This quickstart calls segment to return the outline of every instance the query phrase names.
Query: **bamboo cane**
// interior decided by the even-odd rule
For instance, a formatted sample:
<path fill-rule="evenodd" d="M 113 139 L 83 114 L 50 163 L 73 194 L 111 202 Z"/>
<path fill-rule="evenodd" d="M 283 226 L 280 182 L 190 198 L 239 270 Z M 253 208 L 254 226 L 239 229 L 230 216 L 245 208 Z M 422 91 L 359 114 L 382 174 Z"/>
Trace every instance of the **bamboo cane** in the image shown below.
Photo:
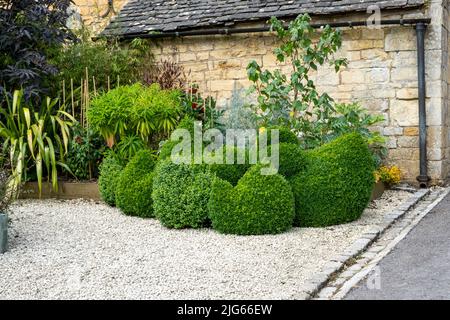
<path fill-rule="evenodd" d="M 83 127 L 83 117 L 84 99 L 84 80 L 85 79 L 81 78 L 80 96 L 80 123 Z"/>
<path fill-rule="evenodd" d="M 71 85 L 71 105 L 72 111 L 72 115 L 75 119 L 74 101 L 74 95 L 73 82 L 73 78 L 70 79 Z"/>
<path fill-rule="evenodd" d="M 87 113 L 89 106 L 90 95 L 89 94 L 89 82 L 88 77 L 85 81 L 85 101 L 84 112 L 84 116 L 85 128 L 89 127 L 88 126 Z"/>
<path fill-rule="evenodd" d="M 97 94 L 96 87 L 95 76 L 92 77 L 93 81 L 93 84 L 94 96 L 98 95 Z"/>
<path fill-rule="evenodd" d="M 66 103 L 66 98 L 65 85 L 65 81 L 64 78 L 62 82 L 63 92 L 63 105 L 67 104 Z"/>

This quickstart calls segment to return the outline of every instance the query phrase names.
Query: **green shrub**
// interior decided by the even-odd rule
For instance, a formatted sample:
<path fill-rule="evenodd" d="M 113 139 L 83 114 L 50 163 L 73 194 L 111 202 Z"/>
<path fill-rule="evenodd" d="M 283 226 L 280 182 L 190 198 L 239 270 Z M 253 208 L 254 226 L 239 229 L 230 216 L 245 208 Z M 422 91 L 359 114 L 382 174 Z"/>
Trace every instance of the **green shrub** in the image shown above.
<path fill-rule="evenodd" d="M 114 206 L 116 201 L 116 197 L 115 197 L 119 176 L 123 169 L 123 167 L 118 159 L 112 154 L 110 154 L 104 159 L 99 168 L 100 174 L 98 182 L 100 194 L 102 199 L 108 204 Z"/>
<path fill-rule="evenodd" d="M 189 227 L 196 228 L 203 227 L 207 221 L 208 212 L 207 205 L 209 200 L 211 183 L 213 176 L 205 166 L 195 165 L 176 164 L 167 159 L 158 163 L 155 172 L 152 196 L 155 215 L 164 226 L 171 228 L 182 228 Z"/>
<path fill-rule="evenodd" d="M 280 126 L 272 126 L 268 128 L 267 135 L 267 145 L 268 147 L 271 143 L 271 133 L 270 131 L 275 129 L 279 130 L 279 143 L 282 143 L 299 144 L 299 141 L 295 133 L 292 132 L 288 127 Z"/>
<path fill-rule="evenodd" d="M 132 115 L 132 110 L 135 102 L 143 89 L 143 85 L 138 84 L 127 86 L 121 86 L 97 97 L 93 99 L 87 113 L 88 120 L 91 127 L 98 132 L 107 140 L 115 137 L 115 135 L 125 135 L 129 129 L 130 122 Z"/>
<path fill-rule="evenodd" d="M 244 175 L 250 166 L 249 161 L 248 153 L 246 150 L 245 157 L 245 164 L 237 164 L 237 158 L 238 152 L 243 151 L 243 150 L 236 147 L 228 146 L 223 146 L 223 164 L 212 164 L 208 165 L 209 169 L 213 173 L 219 178 L 227 181 L 234 186 L 238 183 L 239 179 Z M 227 154 L 227 150 L 233 150 L 234 154 L 234 160 L 232 164 L 226 164 Z"/>
<path fill-rule="evenodd" d="M 132 158 L 120 175 L 117 186 L 116 197 L 117 206 L 126 214 L 144 217 L 153 217 L 153 212 L 152 201 L 151 197 L 153 181 L 153 171 L 155 164 L 151 151 L 147 150 L 141 150 Z"/>
<path fill-rule="evenodd" d="M 305 157 L 306 159 L 305 151 L 301 149 L 299 145 L 288 143 L 279 143 L 279 168 L 278 173 L 282 175 L 287 178 L 293 176 L 301 171 L 305 168 L 306 162 Z M 271 154 L 272 146 L 269 146 L 268 151 L 268 156 L 272 155 Z"/>
<path fill-rule="evenodd" d="M 161 90 L 158 84 L 154 84 L 149 87 L 144 87 L 141 83 L 128 86 L 121 86 L 97 97 L 93 99 L 87 113 L 89 122 L 93 129 L 100 133 L 111 147 L 117 141 L 126 136 L 138 135 L 147 142 L 157 142 L 152 137 L 153 135 L 159 138 L 166 135 L 175 128 L 181 112 L 179 97 L 179 92 L 175 90 Z"/>
<path fill-rule="evenodd" d="M 213 228 L 223 233 L 239 234 L 243 235 L 260 234 L 275 234 L 285 231 L 291 227 L 294 219 L 294 197 L 289 183 L 279 174 L 271 175 L 262 175 L 260 171 L 262 167 L 259 164 L 251 168 L 239 181 L 236 188 L 226 181 L 216 178 L 213 183 L 209 205 L 209 216 L 211 219 Z"/>
<path fill-rule="evenodd" d="M 170 158 L 172 151 L 173 148 L 180 143 L 181 139 L 180 140 L 176 140 L 172 141 L 169 137 L 169 140 L 166 141 L 161 148 L 159 152 L 159 160 L 164 160 L 168 158 Z M 194 121 L 191 117 L 185 116 L 179 123 L 176 128 L 177 129 L 187 129 L 189 132 L 191 136 L 192 141 L 193 141 L 194 135 Z M 191 152 L 193 153 L 193 148 Z"/>
<path fill-rule="evenodd" d="M 291 182 L 296 201 L 296 224 L 305 227 L 318 227 L 346 223 L 359 218 L 369 202 L 374 182 L 374 173 L 375 167 L 373 158 L 367 144 L 359 134 L 353 133 L 338 138 L 333 141 L 307 153 L 307 164 L 306 169 L 294 177 Z"/>
<path fill-rule="evenodd" d="M 116 87 L 120 84 L 125 85 L 141 81 L 143 80 L 144 73 L 148 71 L 153 63 L 152 54 L 147 40 L 135 39 L 129 43 L 121 42 L 110 39 L 98 39 L 95 41 L 91 41 L 91 35 L 84 30 L 79 36 L 79 40 L 59 51 L 56 56 L 54 61 L 60 72 L 55 76 L 54 85 L 56 90 L 61 89 L 61 82 L 65 79 L 66 89 L 72 78 L 75 88 L 81 87 L 81 79 L 86 79 L 86 68 L 90 77 L 94 76 L 96 88 L 98 92 L 106 91 L 111 87 Z M 68 89 L 65 96 L 69 96 L 70 93 Z M 76 95 L 75 99 L 77 100 L 81 98 Z"/>
<path fill-rule="evenodd" d="M 0 136 L 3 152 L 9 152 L 11 163 L 11 173 L 14 177 L 17 184 L 20 185 L 22 181 L 27 181 L 31 176 L 35 176 L 38 183 L 39 193 L 41 193 L 43 179 L 51 180 L 53 190 L 58 191 L 58 167 L 70 171 L 65 162 L 72 132 L 71 128 L 75 123 L 75 119 L 64 111 L 64 106 L 59 106 L 59 99 L 43 99 L 41 106 L 33 106 L 25 100 L 23 89 L 13 91 L 12 99 L 7 98 L 5 105 L 0 107 Z"/>
<path fill-rule="evenodd" d="M 103 139 L 91 129 L 82 127 L 78 122 L 72 128 L 73 136 L 69 144 L 68 153 L 66 163 L 73 175 L 80 180 L 85 180 L 97 177 L 99 171 L 98 167 L 102 160 L 103 154 L 105 148 Z"/>
<path fill-rule="evenodd" d="M 119 143 L 115 145 L 114 150 L 117 156 L 122 162 L 126 164 L 141 150 L 146 149 L 146 145 L 142 138 L 138 136 L 134 135 L 128 135 L 123 137 Z"/>

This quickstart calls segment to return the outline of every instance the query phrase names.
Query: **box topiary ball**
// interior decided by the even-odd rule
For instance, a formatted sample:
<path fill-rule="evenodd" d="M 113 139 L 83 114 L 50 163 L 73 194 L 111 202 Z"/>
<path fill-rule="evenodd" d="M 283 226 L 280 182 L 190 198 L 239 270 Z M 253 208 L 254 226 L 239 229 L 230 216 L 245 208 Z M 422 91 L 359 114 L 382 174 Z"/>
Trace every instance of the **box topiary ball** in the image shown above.
<path fill-rule="evenodd" d="M 123 167 L 118 159 L 111 154 L 110 153 L 103 161 L 99 169 L 100 173 L 98 182 L 99 190 L 101 197 L 106 203 L 112 206 L 116 205 L 116 195 L 115 197 L 119 176 L 123 169 Z"/>
<path fill-rule="evenodd" d="M 290 143 L 280 143 L 278 151 L 279 153 L 279 166 L 278 173 L 282 175 L 287 178 L 293 176 L 301 171 L 305 168 L 306 162 L 306 153 L 299 145 Z M 270 156 L 274 146 L 269 146 L 268 151 L 268 155 Z"/>
<path fill-rule="evenodd" d="M 169 228 L 199 228 L 206 225 L 208 216 L 207 209 L 211 189 L 211 183 L 214 176 L 205 165 L 190 165 L 173 163 L 169 158 L 159 162 L 155 172 L 152 196 L 155 215 L 163 225 Z"/>
<path fill-rule="evenodd" d="M 228 182 L 216 177 L 212 186 L 211 197 L 209 203 L 209 216 L 211 220 L 213 228 L 223 233 L 245 235 L 274 234 L 280 233 L 285 231 L 292 227 L 294 216 L 294 197 L 289 183 L 280 174 L 266 175 L 261 174 L 262 165 L 256 165 L 251 168 L 239 181 L 235 188 Z"/>
<path fill-rule="evenodd" d="M 291 181 L 296 201 L 296 220 L 294 224 L 305 227 L 322 227 L 350 222 L 359 218 L 368 204 L 374 184 L 374 173 L 375 167 L 374 160 L 367 144 L 360 134 L 352 133 L 340 137 L 329 143 L 307 153 L 306 169 L 296 175 Z"/>
<path fill-rule="evenodd" d="M 267 146 L 270 146 L 271 142 L 271 133 L 270 131 L 275 129 L 279 130 L 279 143 L 284 143 L 299 144 L 299 140 L 295 133 L 291 131 L 291 129 L 287 127 L 283 126 L 272 126 L 268 128 L 267 135 Z"/>
<path fill-rule="evenodd" d="M 209 164 L 208 166 L 211 172 L 213 173 L 218 177 L 229 182 L 234 186 L 238 183 L 239 179 L 243 176 L 250 167 L 248 153 L 248 149 L 239 148 L 232 146 L 223 146 L 223 164 Z M 238 157 L 238 153 L 244 154 L 245 163 L 239 164 L 237 162 Z M 227 160 L 227 152 L 233 153 L 233 163 L 228 164 L 226 158 Z"/>
<path fill-rule="evenodd" d="M 117 185 L 116 198 L 116 204 L 125 214 L 130 215 L 144 217 L 153 217 L 154 215 L 151 195 L 153 183 L 153 171 L 155 164 L 153 156 L 150 150 L 141 150 L 132 158 L 120 175 Z"/>

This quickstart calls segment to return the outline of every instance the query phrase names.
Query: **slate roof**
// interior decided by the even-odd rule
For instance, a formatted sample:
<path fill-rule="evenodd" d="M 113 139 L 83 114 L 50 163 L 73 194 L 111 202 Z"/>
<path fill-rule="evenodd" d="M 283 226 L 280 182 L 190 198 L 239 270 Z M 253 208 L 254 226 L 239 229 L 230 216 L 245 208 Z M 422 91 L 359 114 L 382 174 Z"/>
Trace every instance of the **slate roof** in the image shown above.
<path fill-rule="evenodd" d="M 389 1 L 363 0 L 130 0 L 102 34 L 138 34 L 152 32 L 168 32 L 213 27 L 231 26 L 237 22 L 267 20 L 272 16 L 283 17 L 290 17 L 306 12 L 313 15 L 329 15 L 334 14 L 366 11 L 370 5 L 378 5 L 381 10 L 415 8 L 422 6 L 426 0 L 393 0 Z"/>

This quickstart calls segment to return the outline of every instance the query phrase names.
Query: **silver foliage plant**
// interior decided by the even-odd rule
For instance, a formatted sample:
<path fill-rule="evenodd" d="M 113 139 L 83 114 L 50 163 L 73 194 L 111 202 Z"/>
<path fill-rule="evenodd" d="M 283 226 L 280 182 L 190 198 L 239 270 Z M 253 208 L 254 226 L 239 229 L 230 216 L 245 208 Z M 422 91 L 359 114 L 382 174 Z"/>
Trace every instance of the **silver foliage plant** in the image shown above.
<path fill-rule="evenodd" d="M 235 81 L 230 101 L 226 106 L 226 110 L 221 120 L 224 129 L 256 129 L 258 126 L 257 116 L 257 112 L 254 106 L 251 102 L 246 90 L 238 85 Z"/>

